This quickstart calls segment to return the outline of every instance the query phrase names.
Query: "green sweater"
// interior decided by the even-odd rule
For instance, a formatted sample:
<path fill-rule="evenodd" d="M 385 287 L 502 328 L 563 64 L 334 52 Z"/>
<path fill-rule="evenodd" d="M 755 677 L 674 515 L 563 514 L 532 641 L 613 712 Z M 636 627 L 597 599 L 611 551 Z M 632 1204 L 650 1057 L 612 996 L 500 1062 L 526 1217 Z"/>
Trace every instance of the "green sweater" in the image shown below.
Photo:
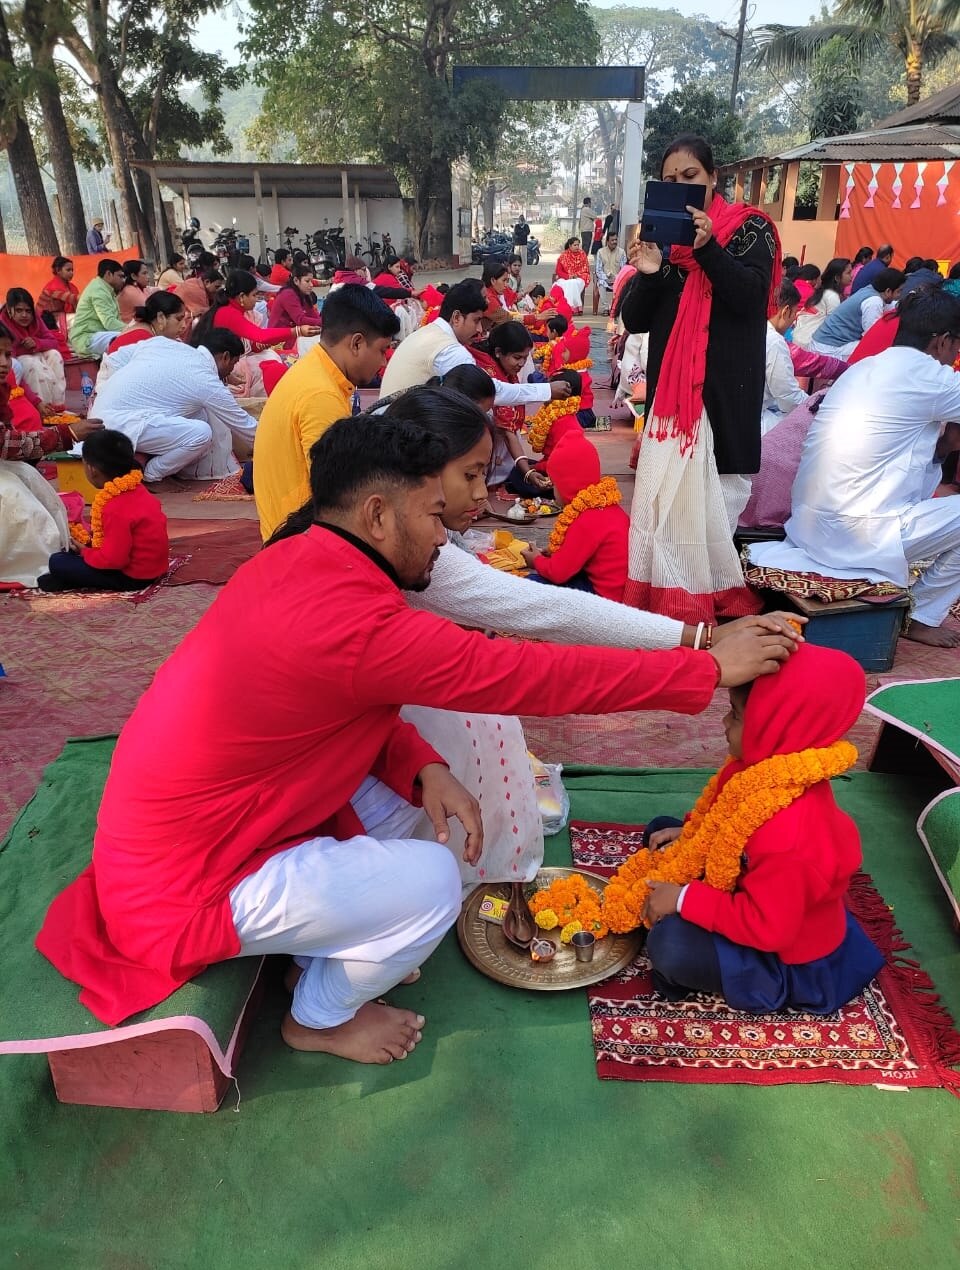
<path fill-rule="evenodd" d="M 75 316 L 70 328 L 70 343 L 77 353 L 88 355 L 90 351 L 90 338 L 98 332 L 110 331 L 120 333 L 125 325 L 121 318 L 115 290 L 101 278 L 97 277 L 90 282 L 80 295 Z"/>

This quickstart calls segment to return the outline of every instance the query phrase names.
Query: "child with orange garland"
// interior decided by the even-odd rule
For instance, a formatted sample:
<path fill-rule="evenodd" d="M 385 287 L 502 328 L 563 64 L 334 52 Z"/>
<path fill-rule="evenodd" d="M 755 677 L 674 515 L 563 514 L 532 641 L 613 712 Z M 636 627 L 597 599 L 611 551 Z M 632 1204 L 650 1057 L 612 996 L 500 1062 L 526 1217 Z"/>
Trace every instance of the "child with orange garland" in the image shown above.
<path fill-rule="evenodd" d="M 657 992 L 671 1000 L 693 992 L 721 994 L 734 1009 L 759 1013 L 791 1008 L 828 1015 L 858 994 L 880 970 L 885 960 L 845 905 L 845 896 L 862 859 L 857 825 L 835 803 L 830 779 L 854 766 L 857 750 L 843 738 L 864 707 L 865 673 L 844 652 L 805 644 L 773 675 L 732 691 L 724 726 L 731 757 L 705 791 L 684 827 L 658 828 L 650 834 L 650 848 L 668 846 L 662 857 L 644 852 L 628 903 L 645 894 L 642 918 L 651 928 L 646 944 Z M 612 905 L 604 909 L 613 929 L 623 928 L 616 907 L 624 893 L 613 879 Z M 706 850 L 705 880 L 696 880 L 704 874 L 703 860 L 685 873 L 682 856 L 697 857 L 700 842 Z M 643 881 L 650 872 L 679 879 Z M 661 818 L 648 828 L 665 825 Z"/>
<path fill-rule="evenodd" d="M 105 429 L 87 436 L 82 451 L 84 473 L 98 491 L 91 509 L 91 532 L 72 526 L 73 549 L 51 555 L 47 573 L 38 577 L 37 586 L 46 592 L 86 588 L 117 590 L 138 590 L 161 578 L 167 572 L 169 552 L 166 518 L 158 498 L 142 487 L 143 473 L 135 459 L 133 445 L 123 433 Z"/>
<path fill-rule="evenodd" d="M 602 478 L 599 453 L 581 433 L 570 432 L 554 449 L 547 464 L 547 471 L 557 497 L 566 506 L 554 525 L 545 554 L 530 550 L 524 552 L 525 562 L 534 570 L 531 579 L 591 592 L 613 601 L 622 602 L 627 577 L 629 518 L 621 505 L 621 494 L 614 477 Z"/>

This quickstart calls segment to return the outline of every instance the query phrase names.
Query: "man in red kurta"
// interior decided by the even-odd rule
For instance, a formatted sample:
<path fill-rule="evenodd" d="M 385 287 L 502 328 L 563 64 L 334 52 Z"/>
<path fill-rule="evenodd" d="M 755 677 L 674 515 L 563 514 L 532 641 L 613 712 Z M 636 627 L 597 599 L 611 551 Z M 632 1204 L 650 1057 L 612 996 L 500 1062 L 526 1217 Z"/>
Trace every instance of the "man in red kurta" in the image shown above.
<path fill-rule="evenodd" d="M 460 876 L 446 842 L 448 814 L 457 816 L 468 830 L 465 857 L 475 862 L 483 845 L 478 806 L 398 711 L 406 703 L 466 711 L 552 714 L 657 708 L 693 713 L 708 705 L 718 681 L 737 683 L 774 668 L 791 647 L 782 637 L 747 634 L 724 641 L 716 656 L 683 648 L 657 653 L 540 645 L 532 665 L 526 647 L 467 631 L 406 605 L 402 590 L 424 588 L 445 533 L 441 520 L 446 441 L 400 421 L 388 424 L 361 416 L 335 424 L 315 447 L 311 481 L 316 523 L 305 533 L 270 546 L 240 568 L 198 624 L 158 672 L 120 735 L 103 796 L 90 867 L 52 903 L 36 945 L 65 975 L 82 985 L 81 1001 L 110 1024 L 163 999 L 210 963 L 240 955 L 291 952 L 303 971 L 282 1031 L 289 1044 L 371 1063 L 403 1058 L 419 1040 L 422 1017 L 382 1004 L 377 998 L 419 967 L 459 915 Z M 408 812 L 422 802 L 439 842 L 412 840 Z"/>

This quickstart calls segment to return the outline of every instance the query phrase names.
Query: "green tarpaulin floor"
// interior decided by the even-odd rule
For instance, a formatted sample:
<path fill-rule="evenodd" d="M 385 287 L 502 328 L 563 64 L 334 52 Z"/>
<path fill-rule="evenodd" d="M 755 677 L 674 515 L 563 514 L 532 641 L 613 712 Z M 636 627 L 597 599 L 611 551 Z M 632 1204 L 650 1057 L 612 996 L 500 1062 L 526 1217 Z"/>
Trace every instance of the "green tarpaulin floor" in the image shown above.
<path fill-rule="evenodd" d="M 277 1032 L 285 1005 L 275 964 L 267 1002 L 253 1028 L 239 1071 L 239 1091 L 212 1117 L 71 1107 L 56 1103 L 42 1056 L 0 1058 L 0 1267 L 39 1270 L 453 1270 L 509 1266 L 545 1270 L 652 1264 L 670 1270 L 810 1270 L 950 1268 L 960 1264 L 960 1101 L 942 1089 L 899 1092 L 826 1085 L 767 1088 L 598 1081 L 595 1075 L 584 994 L 525 994 L 496 986 L 470 969 L 451 936 L 425 968 L 421 982 L 394 995 L 429 1017 L 424 1041 L 406 1063 L 362 1069 L 319 1056 L 292 1054 Z M 915 817 L 932 792 L 915 781 L 863 774 L 836 782 L 838 798 L 862 826 L 868 867 L 921 961 L 960 1019 L 960 950 L 945 901 L 914 830 Z M 621 821 L 686 810 L 703 784 L 703 773 L 671 771 L 614 774 L 573 768 L 567 775 L 575 819 Z M 98 797 L 93 786 L 64 813 L 64 833 L 91 821 Z M 568 838 L 562 834 L 548 844 L 552 862 L 569 860 Z"/>

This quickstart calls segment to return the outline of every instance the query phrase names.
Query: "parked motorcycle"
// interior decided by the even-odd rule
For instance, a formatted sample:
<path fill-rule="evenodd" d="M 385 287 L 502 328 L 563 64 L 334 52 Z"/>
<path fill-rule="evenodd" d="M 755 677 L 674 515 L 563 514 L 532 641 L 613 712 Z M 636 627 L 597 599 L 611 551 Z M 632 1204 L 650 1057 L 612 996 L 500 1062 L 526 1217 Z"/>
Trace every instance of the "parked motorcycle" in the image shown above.
<path fill-rule="evenodd" d="M 192 217 L 185 228 L 181 232 L 181 249 L 189 264 L 191 270 L 195 269 L 200 256 L 205 249 L 199 235 L 200 227 L 200 221 L 196 217 Z"/>
<path fill-rule="evenodd" d="M 216 234 L 210 248 L 211 252 L 217 256 L 222 267 L 234 269 L 239 267 L 240 256 L 249 254 L 250 245 L 248 236 L 238 233 L 235 227 L 225 228 L 215 224 L 209 227 L 209 232 Z"/>
<path fill-rule="evenodd" d="M 532 236 L 528 238 L 526 246 L 526 262 L 529 266 L 539 264 L 541 256 L 541 252 L 539 240 Z"/>

